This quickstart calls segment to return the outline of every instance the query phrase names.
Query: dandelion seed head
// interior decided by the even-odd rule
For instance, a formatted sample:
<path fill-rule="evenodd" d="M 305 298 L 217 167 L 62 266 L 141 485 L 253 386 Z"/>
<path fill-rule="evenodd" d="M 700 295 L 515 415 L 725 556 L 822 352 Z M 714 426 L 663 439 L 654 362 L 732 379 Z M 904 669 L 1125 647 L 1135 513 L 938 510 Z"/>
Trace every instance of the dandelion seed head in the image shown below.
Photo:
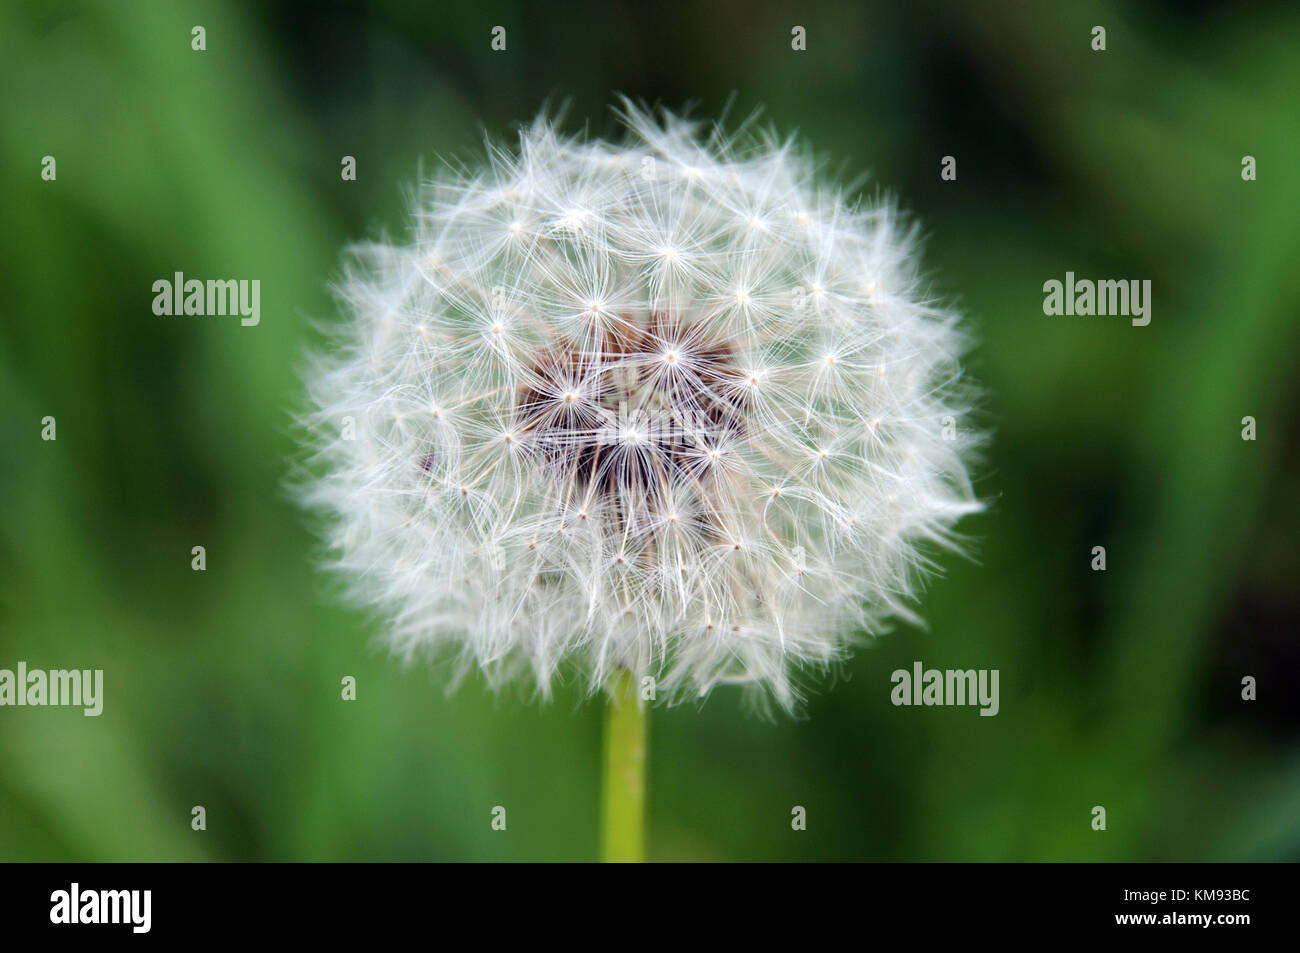
<path fill-rule="evenodd" d="M 439 173 L 419 192 L 409 243 L 370 243 L 352 250 L 338 290 L 347 318 L 308 376 L 315 475 L 304 490 L 308 503 L 328 515 L 333 559 L 357 598 L 378 610 L 395 651 L 452 658 L 457 676 L 478 668 L 494 686 L 522 677 L 547 694 L 561 673 L 578 672 L 598 692 L 619 667 L 654 678 L 659 699 L 703 696 L 720 683 L 751 685 L 787 709 L 797 704 L 803 674 L 841 660 L 856 639 L 912 612 L 935 547 L 953 547 L 956 520 L 979 509 L 966 470 L 978 433 L 944 433 L 943 418 L 965 419 L 972 394 L 958 363 L 966 345 L 954 314 L 937 307 L 918 279 L 915 236 L 889 205 L 854 203 L 818 181 L 816 165 L 789 142 L 758 131 L 729 135 L 717 127 L 624 105 L 626 137 L 616 144 L 563 136 L 544 116 L 522 130 L 517 151 L 493 147 L 478 170 Z"/>

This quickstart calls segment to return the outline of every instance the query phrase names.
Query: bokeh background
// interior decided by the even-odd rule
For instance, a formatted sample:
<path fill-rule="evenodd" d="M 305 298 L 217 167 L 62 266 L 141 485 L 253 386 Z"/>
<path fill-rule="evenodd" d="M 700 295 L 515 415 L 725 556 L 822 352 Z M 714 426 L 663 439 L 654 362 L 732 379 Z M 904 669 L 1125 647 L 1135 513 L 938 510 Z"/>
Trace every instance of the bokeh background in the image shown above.
<path fill-rule="evenodd" d="M 537 4 L 50 2 L 0 7 L 0 424 L 0 667 L 104 668 L 105 711 L 0 708 L 0 860 L 582 860 L 596 857 L 600 708 L 568 688 L 546 707 L 521 692 L 495 698 L 473 679 L 449 698 L 434 670 L 404 670 L 374 644 L 374 621 L 338 602 L 316 563 L 317 538 L 283 487 L 294 455 L 301 355 L 336 311 L 328 290 L 348 241 L 405 231 L 405 198 L 422 162 L 475 155 L 484 132 L 505 137 L 546 104 L 568 103 L 568 127 L 612 135 L 614 92 L 739 120 L 760 104 L 776 129 L 799 132 L 845 177 L 864 172 L 920 218 L 935 291 L 968 312 L 993 440 L 978 485 L 991 509 L 963 526 L 975 539 L 972 559 L 948 558 L 924 605 L 928 628 L 901 627 L 862 650 L 811 698 L 801 719 L 752 717 L 740 696 L 722 689 L 702 704 L 652 714 L 649 851 L 656 860 L 1300 860 L 1300 652 L 1297 647 L 1300 511 L 1297 306 L 1300 302 L 1300 11 L 1288 3 L 708 3 L 669 8 L 639 0 Z M 890 705 L 890 672 L 912 665 L 1001 670 L 1001 714 Z M 262 322 L 154 316 L 151 284 L 174 273 L 261 279 Z M 1153 322 L 1043 316 L 1042 282 L 1065 274 L 1153 281 Z M 939 180 L 941 156 L 957 157 L 957 182 Z M 507 27 L 507 52 L 490 51 L 492 26 Z M 492 806 L 508 808 L 507 832 L 490 830 Z M 790 50 L 792 26 L 807 27 L 808 51 Z M 340 180 L 341 156 L 357 157 L 357 181 Z M 1094 545 L 1107 547 L 1108 571 L 1089 570 Z M 207 547 L 207 572 L 191 571 L 192 546 Z M 208 830 L 191 831 L 191 806 L 207 808 Z M 358 679 L 357 701 L 339 699 L 344 674 Z M 39 439 L 43 416 L 57 418 L 57 442 Z M 1244 675 L 1258 678 L 1258 701 L 1240 699 Z M 1089 48 L 1095 24 L 1107 27 L 1107 52 Z M 808 830 L 791 831 L 792 806 L 807 808 Z M 56 156 L 57 180 L 41 181 L 42 156 Z M 206 27 L 206 52 L 190 50 L 193 25 Z M 1246 154 L 1257 157 L 1258 182 L 1240 178 Z M 1106 807 L 1108 830 L 1091 830 L 1092 806 Z M 1244 415 L 1257 418 L 1258 440 L 1240 439 Z"/>

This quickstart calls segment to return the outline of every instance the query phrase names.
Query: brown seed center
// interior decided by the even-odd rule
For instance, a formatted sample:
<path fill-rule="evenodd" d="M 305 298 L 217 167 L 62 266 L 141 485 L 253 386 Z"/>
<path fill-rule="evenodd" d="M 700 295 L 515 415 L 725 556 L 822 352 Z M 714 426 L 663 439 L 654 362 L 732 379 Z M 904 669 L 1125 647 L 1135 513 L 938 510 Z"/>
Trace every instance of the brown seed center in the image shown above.
<path fill-rule="evenodd" d="M 669 499 L 694 504 L 700 516 L 716 526 L 720 505 L 716 493 L 725 449 L 744 436 L 745 375 L 735 370 L 731 345 L 711 338 L 705 331 L 657 313 L 642 324 L 625 315 L 607 324 L 585 345 L 568 339 L 540 352 L 531 365 L 515 402 L 516 431 L 525 435 L 560 478 L 562 494 L 570 503 L 596 498 L 609 502 L 621 521 L 633 528 L 663 512 Z"/>

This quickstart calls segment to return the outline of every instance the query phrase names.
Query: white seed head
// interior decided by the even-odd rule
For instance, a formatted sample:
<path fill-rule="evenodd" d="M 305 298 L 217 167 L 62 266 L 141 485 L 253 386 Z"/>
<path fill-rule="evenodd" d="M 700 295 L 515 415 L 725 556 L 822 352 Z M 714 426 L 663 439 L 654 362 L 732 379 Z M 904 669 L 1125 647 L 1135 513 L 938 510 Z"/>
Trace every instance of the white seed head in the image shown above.
<path fill-rule="evenodd" d="M 852 204 L 815 182 L 815 165 L 787 142 L 755 132 L 735 136 L 667 114 L 657 118 L 627 104 L 625 141 L 617 144 L 563 137 L 545 117 L 523 130 L 517 153 L 495 147 L 475 174 L 441 172 L 419 194 L 410 244 L 373 243 L 353 250 L 339 291 L 349 317 L 309 374 L 316 465 L 305 495 L 330 517 L 330 544 L 357 598 L 381 611 L 393 647 L 406 656 L 449 654 L 459 675 L 478 666 L 495 686 L 526 672 L 545 695 L 558 673 L 578 670 L 599 691 L 619 667 L 654 678 L 659 699 L 704 694 L 720 682 L 754 685 L 788 709 L 799 699 L 795 674 L 839 660 L 854 639 L 910 612 L 931 548 L 953 544 L 952 525 L 978 508 L 965 469 L 973 435 L 945 439 L 943 417 L 963 418 L 970 395 L 957 364 L 965 344 L 952 314 L 939 310 L 919 286 L 914 235 L 887 205 Z"/>

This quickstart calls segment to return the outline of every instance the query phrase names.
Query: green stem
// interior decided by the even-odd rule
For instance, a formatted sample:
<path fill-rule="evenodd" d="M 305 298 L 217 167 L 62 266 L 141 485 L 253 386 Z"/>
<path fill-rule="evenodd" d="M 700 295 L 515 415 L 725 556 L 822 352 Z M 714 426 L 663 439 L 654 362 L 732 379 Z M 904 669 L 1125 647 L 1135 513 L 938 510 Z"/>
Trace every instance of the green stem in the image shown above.
<path fill-rule="evenodd" d="M 604 759 L 602 805 L 602 858 L 604 862 L 638 863 L 645 859 L 645 822 L 644 818 L 647 715 L 637 696 L 636 682 L 631 672 L 620 669 L 606 710 L 604 730 Z"/>

